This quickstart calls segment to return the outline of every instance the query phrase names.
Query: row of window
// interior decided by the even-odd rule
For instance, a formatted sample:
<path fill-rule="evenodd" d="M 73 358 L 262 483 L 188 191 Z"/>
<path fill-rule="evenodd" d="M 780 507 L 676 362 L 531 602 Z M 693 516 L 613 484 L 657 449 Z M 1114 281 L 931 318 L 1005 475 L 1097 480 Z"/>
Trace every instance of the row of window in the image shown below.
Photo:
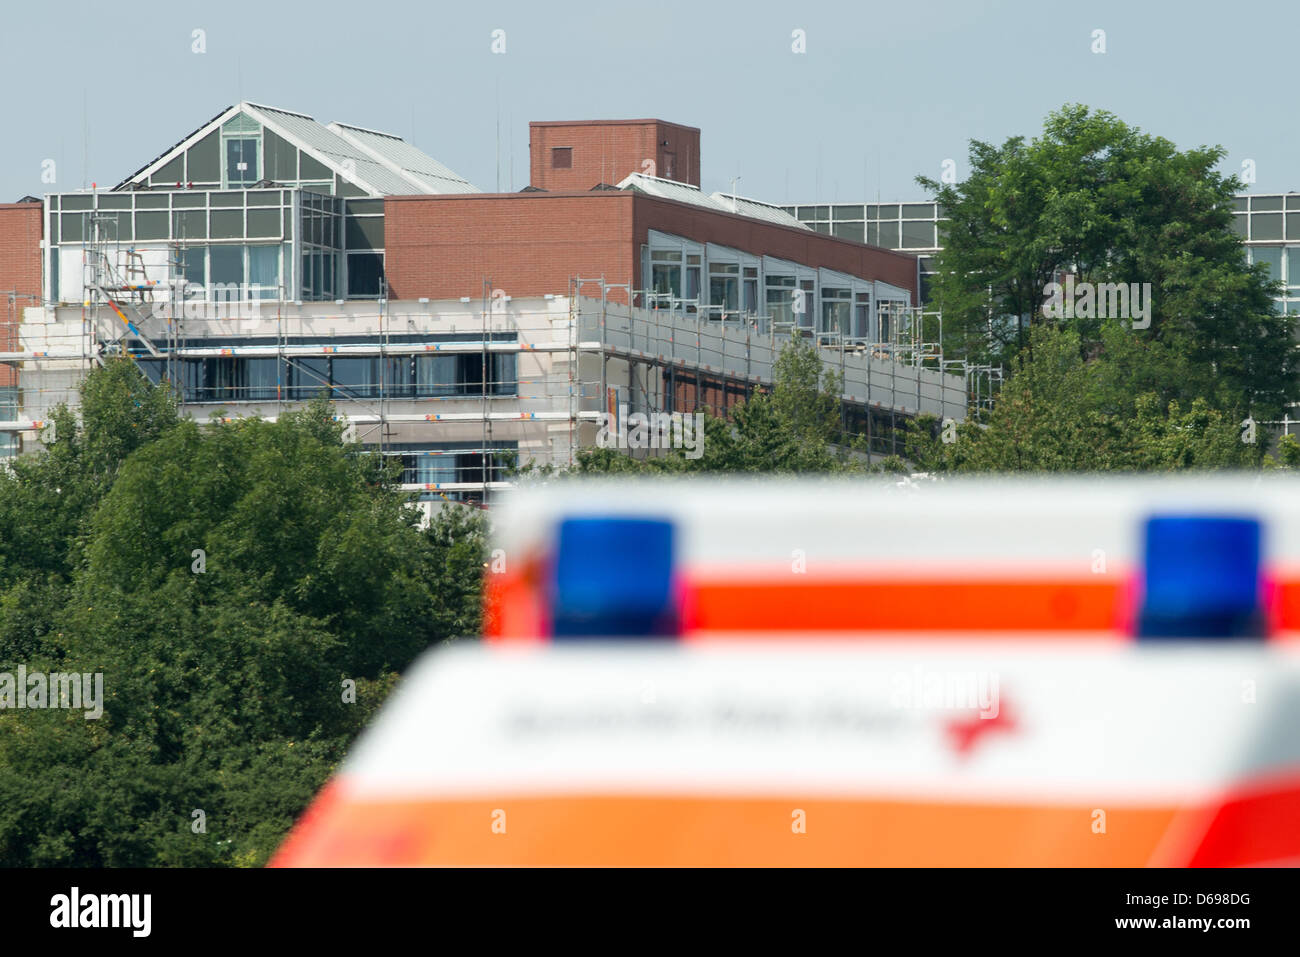
<path fill-rule="evenodd" d="M 322 394 L 341 400 L 357 398 L 442 398 L 482 396 L 484 390 L 482 353 L 457 355 L 311 357 L 307 358 L 241 357 L 185 358 L 172 360 L 170 374 L 167 359 L 141 358 L 137 363 L 155 385 L 171 374 L 183 384 L 184 401 L 202 403 L 250 401 L 305 400 Z M 486 393 L 492 396 L 518 395 L 515 354 L 489 354 Z"/>
<path fill-rule="evenodd" d="M 408 444 L 390 445 L 384 449 L 385 456 L 399 459 L 402 465 L 401 484 L 414 485 L 461 483 L 500 482 L 506 480 L 506 468 L 515 460 L 517 442 L 498 443 L 486 452 L 470 450 L 451 444 Z"/>
<path fill-rule="evenodd" d="M 1246 241 L 1265 241 L 1300 240 L 1300 211 L 1294 212 L 1238 213 L 1234 215 L 1232 225 L 1237 235 Z"/>
<path fill-rule="evenodd" d="M 846 340 L 881 341 L 888 338 L 887 299 L 874 307 L 870 283 L 843 276 L 844 285 L 835 285 L 816 271 L 789 263 L 790 274 L 770 260 L 765 268 L 759 258 L 734 251 L 718 261 L 691 250 L 699 247 L 684 240 L 674 244 L 668 234 L 654 234 L 649 252 L 647 276 L 651 308 L 674 308 L 673 300 L 701 300 L 701 310 L 710 320 L 740 315 L 763 316 L 773 323 L 785 323 L 819 333 L 837 333 Z M 696 311 L 693 305 L 684 306 L 688 313 Z M 707 290 L 701 287 L 707 274 Z"/>

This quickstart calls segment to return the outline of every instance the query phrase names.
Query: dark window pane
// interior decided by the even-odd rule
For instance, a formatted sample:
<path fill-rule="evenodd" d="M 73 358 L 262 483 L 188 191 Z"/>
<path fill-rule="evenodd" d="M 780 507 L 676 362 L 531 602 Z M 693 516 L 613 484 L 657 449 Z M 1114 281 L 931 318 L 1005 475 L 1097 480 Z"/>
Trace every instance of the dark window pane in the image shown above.
<path fill-rule="evenodd" d="M 290 374 L 293 384 L 292 397 L 300 399 L 309 398 L 328 391 L 329 359 L 295 358 Z"/>
<path fill-rule="evenodd" d="M 572 169 L 573 152 L 571 147 L 553 148 L 551 152 L 552 162 L 551 164 L 553 169 Z"/>
<path fill-rule="evenodd" d="M 184 162 L 184 153 L 181 153 L 151 175 L 151 182 L 156 185 L 174 185 L 185 181 Z"/>
<path fill-rule="evenodd" d="M 1254 214 L 1251 218 L 1251 240 L 1282 240 L 1283 218 L 1282 213 L 1261 214 Z"/>
<path fill-rule="evenodd" d="M 264 129 L 263 136 L 264 164 L 269 179 L 284 183 L 297 181 L 297 149 L 269 129 Z"/>
<path fill-rule="evenodd" d="M 933 223 L 916 221 L 903 221 L 902 244 L 903 248 L 929 248 L 935 246 L 935 231 Z"/>
<path fill-rule="evenodd" d="M 79 242 L 84 240 L 84 215 L 79 212 L 76 213 L 62 213 L 60 231 L 63 242 Z"/>
<path fill-rule="evenodd" d="M 384 249 L 384 217 L 359 217 L 347 216 L 346 220 L 347 226 L 346 243 L 347 249 Z"/>
<path fill-rule="evenodd" d="M 366 253 L 348 256 L 348 295 L 355 297 L 377 297 L 380 292 L 380 282 L 383 275 L 383 255 Z"/>
<path fill-rule="evenodd" d="M 258 140 L 251 138 L 227 138 L 225 142 L 226 166 L 226 180 L 232 185 L 240 184 L 250 185 L 259 181 L 257 154 Z"/>
<path fill-rule="evenodd" d="M 306 153 L 302 153 L 300 159 L 300 173 L 299 178 L 303 181 L 332 180 L 333 175 L 329 168 Z"/>
<path fill-rule="evenodd" d="M 247 213 L 247 229 L 249 237 L 279 237 L 281 217 L 278 209 L 250 209 Z"/>
<path fill-rule="evenodd" d="M 169 213 L 161 211 L 142 212 L 137 210 L 135 217 L 135 240 L 169 239 L 168 222 Z"/>
<path fill-rule="evenodd" d="M 173 212 L 173 235 L 180 239 L 190 240 L 207 238 L 206 224 L 207 214 L 206 210 L 186 210 Z"/>
<path fill-rule="evenodd" d="M 864 228 L 864 224 L 860 222 L 835 223 L 834 235 L 858 242 L 863 242 L 865 234 Z"/>
<path fill-rule="evenodd" d="M 244 238 L 244 210 L 211 210 L 211 238 L 218 239 Z"/>
<path fill-rule="evenodd" d="M 195 183 L 219 183 L 221 178 L 219 167 L 219 133 L 215 130 L 188 150 L 188 181 Z"/>
<path fill-rule="evenodd" d="M 220 246 L 214 245 L 209 248 L 211 280 L 212 284 L 242 284 L 244 280 L 244 250 L 242 246 Z"/>

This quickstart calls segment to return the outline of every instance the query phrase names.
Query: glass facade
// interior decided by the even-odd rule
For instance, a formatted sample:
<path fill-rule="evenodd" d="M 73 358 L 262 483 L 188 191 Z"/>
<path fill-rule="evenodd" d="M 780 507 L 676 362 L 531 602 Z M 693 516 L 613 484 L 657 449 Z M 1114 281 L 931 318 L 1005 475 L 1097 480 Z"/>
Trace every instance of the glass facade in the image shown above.
<path fill-rule="evenodd" d="M 1234 202 L 1233 228 L 1245 245 L 1249 262 L 1266 264 L 1270 279 L 1282 282 L 1282 291 L 1275 301 L 1278 313 L 1300 315 L 1300 194 L 1239 195 Z"/>
<path fill-rule="evenodd" d="M 784 210 L 819 232 L 917 255 L 921 303 L 929 303 L 934 256 L 942 247 L 945 217 L 938 203 L 931 201 L 918 203 L 785 206 Z M 1278 312 L 1300 315 L 1300 194 L 1240 195 L 1233 200 L 1233 228 L 1246 247 L 1249 261 L 1266 263 L 1270 277 L 1283 282 L 1283 294 L 1276 299 Z"/>
<path fill-rule="evenodd" d="M 93 240 L 121 259 L 121 248 L 129 247 L 145 256 L 143 268 L 150 280 L 181 280 L 202 288 L 201 294 L 187 288 L 188 298 L 223 299 L 228 284 L 238 284 L 240 298 L 317 301 L 344 298 L 377 298 L 384 293 L 384 200 L 367 195 L 307 153 L 242 111 L 183 149 L 131 189 L 112 192 L 56 194 L 47 197 L 49 298 L 65 303 L 82 301 L 80 247 Z"/>
<path fill-rule="evenodd" d="M 647 304 L 652 309 L 678 309 L 688 314 L 698 312 L 710 321 L 751 323 L 764 332 L 773 323 L 803 330 L 808 334 L 861 343 L 876 342 L 881 327 L 877 315 L 891 306 L 909 303 L 909 292 L 885 284 L 766 256 L 757 256 L 718 244 L 700 244 L 683 237 L 651 230 L 642 257 Z M 707 286 L 700 287 L 699 276 L 707 276 Z"/>
<path fill-rule="evenodd" d="M 460 353 L 424 354 L 392 356 L 355 355 L 266 357 L 251 356 L 187 357 L 177 359 L 186 401 L 204 403 L 287 400 L 305 400 L 324 394 L 336 399 L 368 399 L 383 396 L 395 399 L 461 398 L 478 396 L 509 397 L 518 395 L 517 356 L 512 353 L 489 353 L 487 357 L 488 379 L 484 383 L 484 353 L 472 351 Z M 164 359 L 141 357 L 136 362 L 149 379 L 157 384 L 167 372 Z M 269 344 L 251 338 L 230 344 L 244 347 Z M 225 345 L 206 339 L 202 346 Z M 370 340 L 377 350 L 380 341 Z M 367 344 L 361 338 L 352 344 Z"/>

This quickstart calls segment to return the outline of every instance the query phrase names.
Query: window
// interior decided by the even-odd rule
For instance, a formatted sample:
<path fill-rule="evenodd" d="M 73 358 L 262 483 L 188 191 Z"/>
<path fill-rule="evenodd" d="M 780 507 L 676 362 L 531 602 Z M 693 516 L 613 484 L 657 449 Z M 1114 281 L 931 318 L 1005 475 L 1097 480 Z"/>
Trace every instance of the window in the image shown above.
<path fill-rule="evenodd" d="M 416 394 L 422 396 L 449 396 L 455 394 L 456 372 L 456 355 L 444 356 L 417 356 L 415 361 L 416 369 Z"/>
<path fill-rule="evenodd" d="M 331 380 L 335 388 L 334 393 L 337 398 L 356 397 L 370 397 L 379 395 L 379 365 L 380 361 L 378 357 L 350 357 L 332 359 Z"/>
<path fill-rule="evenodd" d="M 701 292 L 701 257 L 695 254 L 687 255 L 685 300 L 698 300 Z M 695 312 L 695 306 L 687 306 L 688 311 Z"/>
<path fill-rule="evenodd" d="M 307 399 L 323 393 L 328 393 L 329 371 L 329 359 L 300 358 L 293 361 L 290 372 L 290 376 L 293 386 L 290 397 L 297 399 Z"/>
<path fill-rule="evenodd" d="M 852 293 L 850 288 L 842 288 L 822 287 L 822 302 L 821 333 L 838 333 L 843 337 L 847 337 L 851 334 L 850 323 Z"/>
<path fill-rule="evenodd" d="M 280 264 L 279 249 L 277 245 L 248 246 L 248 268 L 249 298 L 258 299 L 279 299 L 280 273 Z"/>
<path fill-rule="evenodd" d="M 229 186 L 250 186 L 260 181 L 258 157 L 258 142 L 257 138 L 225 138 L 226 182 Z"/>
<path fill-rule="evenodd" d="M 231 285 L 241 286 L 245 282 L 244 263 L 244 247 L 236 245 L 222 246 L 210 246 L 210 280 L 215 285 Z"/>
<path fill-rule="evenodd" d="M 910 249 L 935 247 L 935 225 L 931 222 L 903 222 L 902 227 L 902 247 Z"/>
<path fill-rule="evenodd" d="M 376 298 L 380 295 L 383 272 L 383 254 L 367 253 L 347 256 L 348 274 L 348 297 Z"/>
<path fill-rule="evenodd" d="M 870 295 L 866 293 L 857 293 L 855 296 L 853 337 L 858 339 L 867 340 L 870 336 Z"/>
<path fill-rule="evenodd" d="M 1283 251 L 1281 247 L 1253 247 L 1251 251 L 1253 263 L 1265 263 L 1268 268 L 1268 280 L 1273 281 L 1282 278 L 1281 268 Z"/>
<path fill-rule="evenodd" d="M 552 169 L 572 169 L 572 147 L 563 147 L 551 149 L 551 163 Z"/>
<path fill-rule="evenodd" d="M 736 312 L 739 307 L 739 265 L 730 263 L 709 263 L 710 291 L 709 302 L 711 306 L 719 307 L 726 312 Z M 709 313 L 711 318 L 721 318 L 715 309 Z"/>
<path fill-rule="evenodd" d="M 1251 240 L 1281 240 L 1283 236 L 1283 215 L 1280 213 L 1252 214 L 1251 231 Z"/>
<path fill-rule="evenodd" d="M 796 280 L 794 276 L 781 276 L 768 274 L 767 278 L 766 299 L 767 311 L 774 323 L 789 323 L 794 321 L 793 304 Z"/>
<path fill-rule="evenodd" d="M 816 287 L 814 279 L 800 280 L 800 290 L 803 295 L 796 296 L 794 302 L 794 312 L 799 326 L 805 329 L 811 329 L 813 325 L 813 316 L 816 299 Z"/>
<path fill-rule="evenodd" d="M 680 299 L 682 291 L 682 279 L 681 252 L 677 250 L 651 250 L 651 265 L 650 288 L 658 295 Z"/>

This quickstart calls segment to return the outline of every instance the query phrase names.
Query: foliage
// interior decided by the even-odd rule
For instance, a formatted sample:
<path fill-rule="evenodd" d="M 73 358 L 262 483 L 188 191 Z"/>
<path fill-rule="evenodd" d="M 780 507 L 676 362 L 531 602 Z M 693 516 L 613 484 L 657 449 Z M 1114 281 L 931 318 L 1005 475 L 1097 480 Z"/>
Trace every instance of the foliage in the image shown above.
<path fill-rule="evenodd" d="M 1128 126 L 1111 114 L 1074 104 L 1048 115 L 1041 138 L 1011 137 L 1000 147 L 974 140 L 970 147 L 970 175 L 960 184 L 941 184 L 921 176 L 917 181 L 934 193 L 948 218 L 932 291 L 943 313 L 947 352 L 976 361 L 1009 364 L 1031 345 L 1030 330 L 1041 325 L 1069 325 L 1078 330 L 1085 355 L 1101 346 L 1101 318 L 1050 318 L 1043 313 L 1046 285 L 1072 272 L 1078 283 L 1151 283 L 1151 312 L 1141 382 L 1132 394 L 1154 393 L 1163 409 L 1174 400 L 1187 409 L 1199 397 L 1218 410 L 1246 409 L 1260 419 L 1279 418 L 1283 407 L 1297 397 L 1297 367 L 1290 318 L 1275 313 L 1264 265 L 1248 266 L 1240 240 L 1231 230 L 1233 196 L 1242 184 L 1215 171 L 1225 152 L 1219 147 L 1178 151 L 1171 142 Z"/>
<path fill-rule="evenodd" d="M 0 670 L 103 673 L 104 715 L 97 721 L 68 710 L 0 711 L 0 863 L 11 865 L 256 865 L 265 861 L 414 656 L 431 644 L 479 632 L 479 581 L 486 556 L 484 520 L 456 506 L 441 511 L 426 527 L 376 456 L 345 442 L 325 401 L 270 423 L 246 418 L 204 428 L 178 417 L 167 391 L 152 387 L 127 360 L 93 371 L 83 387 L 80 417 L 60 409 L 45 453 L 19 460 L 0 480 Z M 205 812 L 206 830 L 192 830 L 196 808 Z M 355 704 L 343 700 L 347 681 L 355 682 Z"/>

